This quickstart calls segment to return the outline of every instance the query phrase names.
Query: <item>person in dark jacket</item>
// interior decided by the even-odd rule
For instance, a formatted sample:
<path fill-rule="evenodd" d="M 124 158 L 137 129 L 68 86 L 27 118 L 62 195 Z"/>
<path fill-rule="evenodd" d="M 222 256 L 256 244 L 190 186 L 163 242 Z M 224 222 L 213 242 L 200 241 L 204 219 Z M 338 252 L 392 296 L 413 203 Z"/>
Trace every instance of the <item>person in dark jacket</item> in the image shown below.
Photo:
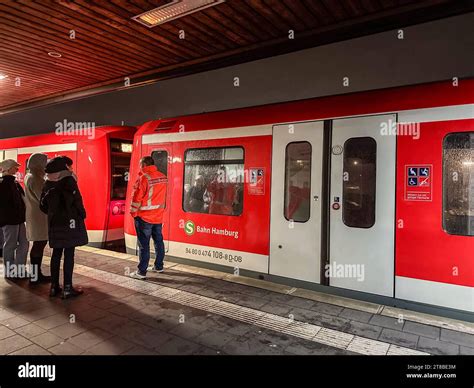
<path fill-rule="evenodd" d="M 62 291 L 62 299 L 66 299 L 83 293 L 82 289 L 75 289 L 72 283 L 75 247 L 88 244 L 88 239 L 85 224 L 86 213 L 76 179 L 72 171 L 73 161 L 69 158 L 60 156 L 49 161 L 45 169 L 47 179 L 42 192 L 40 202 L 40 209 L 48 215 L 48 232 L 49 244 L 53 251 L 51 259 L 51 285 L 50 296 L 54 297 Z M 60 271 L 60 262 L 64 251 L 64 289 L 61 290 L 59 283 Z"/>
<path fill-rule="evenodd" d="M 206 204 L 207 206 L 206 200 L 206 196 L 207 192 L 203 175 L 198 175 L 195 179 L 194 185 L 191 187 L 187 196 L 188 202 L 187 211 L 198 213 L 203 213 L 207 211 Z"/>
<path fill-rule="evenodd" d="M 17 181 L 15 175 L 18 171 L 19 164 L 11 158 L 0 162 L 0 171 L 3 175 L 0 179 L 0 227 L 2 231 L 4 240 L 3 249 L 3 254 L 5 270 L 5 277 L 12 279 L 26 277 L 26 262 L 29 246 L 26 236 L 25 219 L 26 209 L 24 199 L 24 191 Z"/>

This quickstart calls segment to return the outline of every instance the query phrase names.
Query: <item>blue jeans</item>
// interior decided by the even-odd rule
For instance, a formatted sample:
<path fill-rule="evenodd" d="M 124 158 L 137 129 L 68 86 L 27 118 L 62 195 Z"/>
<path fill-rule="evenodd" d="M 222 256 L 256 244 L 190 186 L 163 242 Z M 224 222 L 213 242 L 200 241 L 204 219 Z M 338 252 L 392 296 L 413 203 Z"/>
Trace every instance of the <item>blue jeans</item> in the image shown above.
<path fill-rule="evenodd" d="M 141 275 L 146 275 L 150 259 L 150 238 L 152 238 L 154 243 L 156 257 L 154 266 L 158 269 L 163 269 L 163 263 L 165 252 L 165 250 L 162 232 L 162 224 L 154 224 L 148 223 L 139 217 L 135 217 L 135 227 L 137 235 L 137 239 L 139 248 L 139 259 L 138 270 Z"/>

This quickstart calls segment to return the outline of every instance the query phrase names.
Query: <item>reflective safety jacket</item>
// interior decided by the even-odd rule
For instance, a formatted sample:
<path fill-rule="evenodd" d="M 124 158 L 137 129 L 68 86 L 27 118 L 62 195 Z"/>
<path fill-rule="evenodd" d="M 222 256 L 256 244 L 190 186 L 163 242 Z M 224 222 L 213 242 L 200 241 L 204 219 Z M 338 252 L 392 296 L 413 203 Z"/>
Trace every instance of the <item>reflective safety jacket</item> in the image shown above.
<path fill-rule="evenodd" d="M 163 220 L 163 215 L 166 202 L 167 182 L 167 177 L 156 169 L 158 167 L 154 166 L 148 166 L 142 169 L 134 186 L 131 205 L 130 214 L 134 217 L 139 217 L 146 222 L 154 224 L 161 224 Z"/>

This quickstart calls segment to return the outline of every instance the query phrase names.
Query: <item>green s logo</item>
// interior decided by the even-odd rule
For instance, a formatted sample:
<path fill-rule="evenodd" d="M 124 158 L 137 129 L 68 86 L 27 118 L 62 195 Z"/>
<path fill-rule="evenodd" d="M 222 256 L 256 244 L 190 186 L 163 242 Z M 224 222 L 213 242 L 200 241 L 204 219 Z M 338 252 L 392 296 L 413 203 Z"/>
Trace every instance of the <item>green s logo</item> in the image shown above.
<path fill-rule="evenodd" d="M 189 236 L 193 235 L 195 232 L 195 224 L 191 221 L 186 221 L 185 226 L 184 224 L 184 229 L 185 233 Z"/>

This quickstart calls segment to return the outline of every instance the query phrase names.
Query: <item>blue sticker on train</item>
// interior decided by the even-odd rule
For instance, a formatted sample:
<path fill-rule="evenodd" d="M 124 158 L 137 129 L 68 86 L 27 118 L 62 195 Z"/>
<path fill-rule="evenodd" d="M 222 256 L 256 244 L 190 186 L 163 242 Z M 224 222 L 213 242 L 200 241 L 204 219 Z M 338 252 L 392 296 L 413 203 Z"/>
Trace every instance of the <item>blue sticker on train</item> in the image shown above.
<path fill-rule="evenodd" d="M 430 176 L 430 168 L 428 167 L 420 167 L 419 170 L 419 175 L 425 177 L 426 177 Z"/>

